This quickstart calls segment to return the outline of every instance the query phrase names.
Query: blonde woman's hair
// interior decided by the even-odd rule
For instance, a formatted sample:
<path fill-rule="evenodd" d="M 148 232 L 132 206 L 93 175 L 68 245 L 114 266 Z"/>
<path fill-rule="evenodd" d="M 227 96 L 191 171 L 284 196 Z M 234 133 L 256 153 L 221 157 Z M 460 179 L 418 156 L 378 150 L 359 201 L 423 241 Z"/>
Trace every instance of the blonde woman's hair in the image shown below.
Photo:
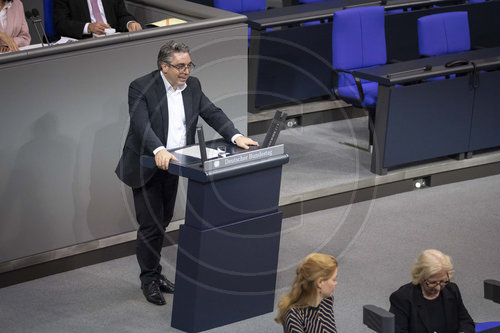
<path fill-rule="evenodd" d="M 451 258 L 447 255 L 438 250 L 432 249 L 427 249 L 422 252 L 417 259 L 413 267 L 412 272 L 412 282 L 414 285 L 418 285 L 431 276 L 445 270 L 451 280 L 454 272 Z"/>
<path fill-rule="evenodd" d="M 300 307 L 315 306 L 318 288 L 316 284 L 317 280 L 325 280 L 331 278 L 337 269 L 338 265 L 336 260 L 333 256 L 325 254 L 313 253 L 308 255 L 296 269 L 296 277 L 290 292 L 282 297 L 278 304 L 278 315 L 274 320 L 280 324 L 284 324 L 286 313 L 293 307 Z"/>

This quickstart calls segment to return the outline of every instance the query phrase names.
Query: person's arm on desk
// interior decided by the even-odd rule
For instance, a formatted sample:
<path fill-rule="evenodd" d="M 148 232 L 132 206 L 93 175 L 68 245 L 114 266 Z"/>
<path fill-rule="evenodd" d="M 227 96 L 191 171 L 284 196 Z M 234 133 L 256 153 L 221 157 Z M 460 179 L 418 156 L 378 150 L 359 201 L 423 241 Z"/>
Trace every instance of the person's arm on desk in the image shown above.
<path fill-rule="evenodd" d="M 129 32 L 138 31 L 142 30 L 142 29 L 141 25 L 138 22 L 132 21 L 128 23 L 127 24 L 127 28 Z"/>
<path fill-rule="evenodd" d="M 17 51 L 19 51 L 19 49 L 13 38 L 2 32 L 0 32 L 0 40 L 4 42 L 7 45 L 5 46 L 1 46 L 0 48 L 0 52 Z"/>
<path fill-rule="evenodd" d="M 0 44 L 0 52 L 19 51 L 19 47 L 26 46 L 30 44 L 31 39 L 25 16 L 23 4 L 18 0 L 10 2 L 10 7 L 6 15 L 6 20 L 7 26 L 2 30 L 10 32 L 8 34 L 4 32 L 0 32 L 0 41 L 4 42 Z M 0 3 L 6 5 L 6 1 L 0 1 Z"/>
<path fill-rule="evenodd" d="M 178 161 L 178 159 L 165 148 L 163 147 L 159 147 L 160 149 L 155 154 L 155 160 L 157 167 L 163 170 L 168 170 L 169 165 L 170 161 Z"/>
<path fill-rule="evenodd" d="M 13 6 L 17 3 L 20 5 L 18 7 L 16 4 L 16 16 L 9 21 L 15 25 L 16 25 L 15 33 L 12 36 L 13 40 L 17 47 L 22 47 L 30 45 L 31 41 L 31 38 L 28 25 L 26 21 L 25 15 L 24 8 L 21 2 L 16 2 L 12 2 Z"/>
<path fill-rule="evenodd" d="M 96 22 L 92 23 L 88 23 L 84 29 L 83 35 L 84 34 L 88 34 L 105 35 L 105 29 L 111 28 L 111 26 L 110 25 L 103 22 Z"/>
<path fill-rule="evenodd" d="M 236 145 L 241 148 L 245 149 L 249 149 L 249 146 L 259 146 L 258 142 L 255 141 L 250 138 L 240 135 L 234 139 Z"/>

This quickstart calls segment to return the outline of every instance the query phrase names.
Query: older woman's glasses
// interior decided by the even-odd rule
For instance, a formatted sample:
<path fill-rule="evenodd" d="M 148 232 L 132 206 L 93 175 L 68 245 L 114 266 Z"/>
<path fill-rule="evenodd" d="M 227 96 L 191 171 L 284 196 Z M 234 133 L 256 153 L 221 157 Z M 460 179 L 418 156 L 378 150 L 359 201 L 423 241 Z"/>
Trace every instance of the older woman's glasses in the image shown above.
<path fill-rule="evenodd" d="M 442 288 L 448 285 L 450 281 L 449 278 L 448 280 L 442 281 L 430 281 L 426 280 L 424 281 L 427 287 L 431 288 L 435 288 L 439 285 Z"/>
<path fill-rule="evenodd" d="M 185 72 L 187 69 L 190 72 L 196 67 L 194 63 L 190 63 L 186 65 L 182 64 L 178 65 L 174 65 L 168 62 L 164 62 L 169 66 L 174 68 L 178 71 L 181 72 Z"/>

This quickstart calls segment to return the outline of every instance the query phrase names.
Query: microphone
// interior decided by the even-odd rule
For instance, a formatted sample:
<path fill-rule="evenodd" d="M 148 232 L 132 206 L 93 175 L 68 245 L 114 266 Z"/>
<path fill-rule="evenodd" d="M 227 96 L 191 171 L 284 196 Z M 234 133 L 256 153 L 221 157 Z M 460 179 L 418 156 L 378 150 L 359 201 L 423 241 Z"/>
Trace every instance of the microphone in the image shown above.
<path fill-rule="evenodd" d="M 27 19 L 31 21 L 41 42 L 42 43 L 42 47 L 44 47 L 43 40 L 39 30 L 36 24 L 35 23 L 35 18 L 33 16 L 32 12 L 27 10 L 26 12 L 25 10 L 25 15 Z"/>
<path fill-rule="evenodd" d="M 389 78 L 396 75 L 407 74 L 420 71 L 429 71 L 433 68 L 432 67 L 431 65 L 424 65 L 426 66 L 414 69 L 413 69 L 397 72 L 387 74 L 388 79 Z"/>
<path fill-rule="evenodd" d="M 33 8 L 32 11 L 33 16 L 34 18 L 33 22 L 39 24 L 44 37 L 47 42 L 48 45 L 50 45 L 50 43 L 45 31 L 44 27 L 44 23 L 40 16 L 39 12 L 37 8 Z M 43 39 L 42 41 L 42 47 L 43 45 Z"/>

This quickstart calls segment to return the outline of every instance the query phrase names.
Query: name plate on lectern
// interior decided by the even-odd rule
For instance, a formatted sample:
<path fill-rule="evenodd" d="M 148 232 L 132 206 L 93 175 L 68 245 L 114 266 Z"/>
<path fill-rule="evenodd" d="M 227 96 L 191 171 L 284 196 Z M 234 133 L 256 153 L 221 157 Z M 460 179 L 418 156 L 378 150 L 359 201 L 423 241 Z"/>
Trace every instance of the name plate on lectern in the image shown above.
<path fill-rule="evenodd" d="M 246 163 L 263 159 L 284 154 L 284 144 L 274 146 L 240 153 L 228 156 L 223 158 L 213 159 L 205 161 L 203 165 L 205 171 L 210 171 L 214 170 Z"/>

